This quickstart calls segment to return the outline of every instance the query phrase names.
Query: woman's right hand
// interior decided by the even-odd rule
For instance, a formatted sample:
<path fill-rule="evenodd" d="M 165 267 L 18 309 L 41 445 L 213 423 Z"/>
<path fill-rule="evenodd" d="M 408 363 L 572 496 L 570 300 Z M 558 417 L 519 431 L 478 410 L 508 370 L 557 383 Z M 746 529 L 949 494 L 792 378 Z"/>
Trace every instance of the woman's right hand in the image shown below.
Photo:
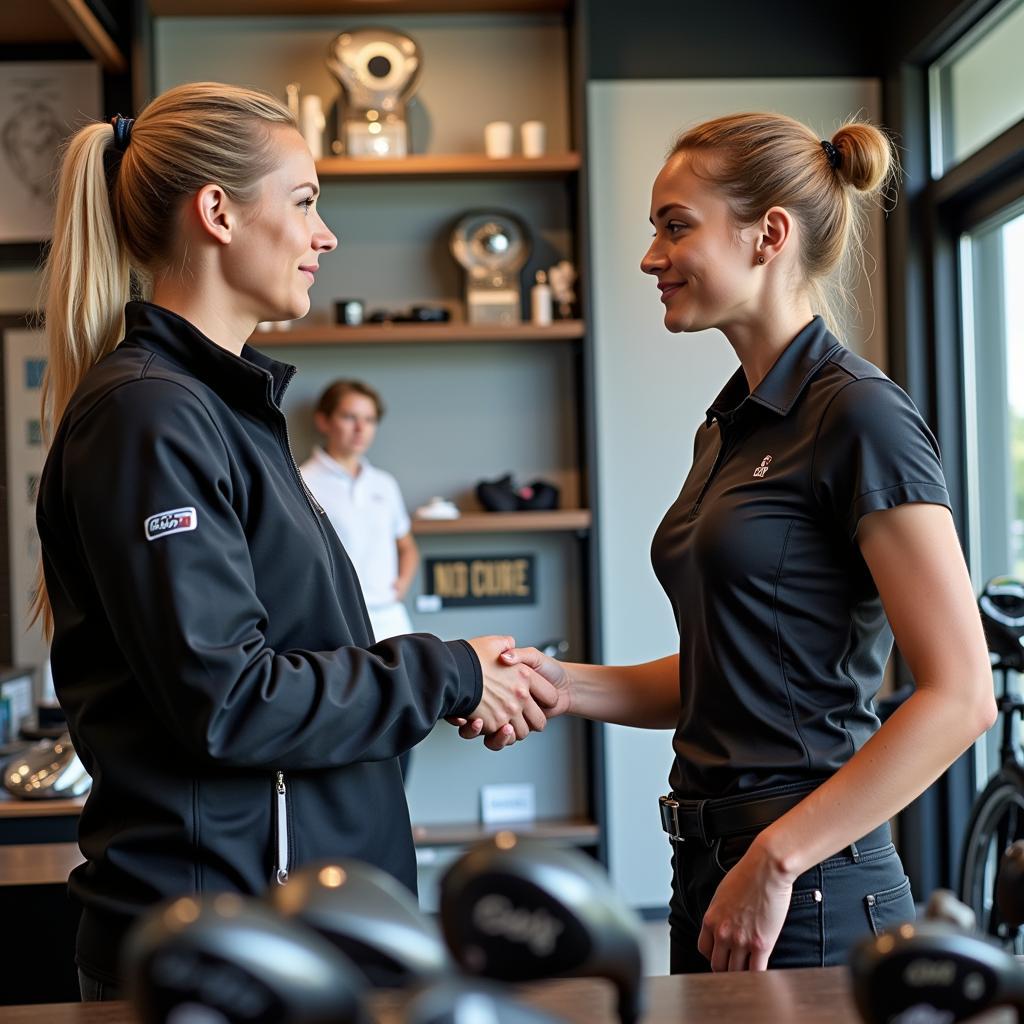
<path fill-rule="evenodd" d="M 554 690 L 554 699 L 541 705 L 545 720 L 540 726 L 541 730 L 548 719 L 570 712 L 572 705 L 572 677 L 565 664 L 543 654 L 535 648 L 504 649 L 497 658 L 505 666 L 526 666 L 552 686 Z M 475 739 L 484 734 L 486 746 L 496 751 L 522 738 L 510 725 L 496 732 L 488 732 L 481 717 L 474 715 L 467 718 L 449 718 L 449 723 L 459 728 L 460 736 L 465 739 Z"/>
<path fill-rule="evenodd" d="M 474 727 L 473 736 L 484 734 L 492 739 L 487 745 L 498 750 L 517 739 L 524 739 L 532 731 L 542 731 L 549 716 L 549 709 L 557 705 L 559 698 L 557 689 L 541 674 L 533 670 L 527 662 L 513 657 L 514 640 L 510 637 L 490 636 L 473 638 L 467 641 L 479 658 L 483 675 L 483 689 L 480 703 L 466 720 L 456 720 L 465 728 Z"/>

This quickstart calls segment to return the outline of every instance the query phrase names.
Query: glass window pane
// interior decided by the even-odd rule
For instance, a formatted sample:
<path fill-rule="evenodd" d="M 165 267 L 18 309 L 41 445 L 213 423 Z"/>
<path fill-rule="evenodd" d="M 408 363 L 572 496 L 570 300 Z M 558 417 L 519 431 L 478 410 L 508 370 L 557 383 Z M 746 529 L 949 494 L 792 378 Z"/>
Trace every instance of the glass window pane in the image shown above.
<path fill-rule="evenodd" d="M 961 252 L 965 343 L 965 403 L 968 434 L 968 538 L 969 560 L 976 592 L 993 576 L 1010 575 L 1024 579 L 1024 288 L 1024 208 L 1018 207 L 964 237 Z M 998 728 L 979 741 L 979 784 L 999 765 Z"/>
<path fill-rule="evenodd" d="M 1012 0 L 999 7 L 971 34 L 933 65 L 931 79 L 935 133 L 935 156 L 933 170 L 936 178 L 1024 117 L 1024 75 L 1020 57 L 1024 50 L 1024 1 Z"/>

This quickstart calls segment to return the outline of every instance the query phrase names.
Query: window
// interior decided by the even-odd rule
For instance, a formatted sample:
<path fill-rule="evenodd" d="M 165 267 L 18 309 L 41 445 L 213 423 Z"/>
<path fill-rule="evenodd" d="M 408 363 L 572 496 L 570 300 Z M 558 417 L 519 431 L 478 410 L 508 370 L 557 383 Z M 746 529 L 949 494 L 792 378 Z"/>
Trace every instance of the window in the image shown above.
<path fill-rule="evenodd" d="M 937 178 L 1024 117 L 1024 77 L 1020 57 L 1024 50 L 1024 0 L 1008 0 L 998 6 L 971 32 L 933 64 L 929 70 L 932 113 L 932 174 Z"/>
<path fill-rule="evenodd" d="M 961 245 L 965 351 L 965 372 L 968 448 L 969 554 L 978 588 L 993 575 L 1010 574 L 1024 578 L 1024 289 L 1024 207 L 1020 203 L 994 220 L 964 235 Z"/>

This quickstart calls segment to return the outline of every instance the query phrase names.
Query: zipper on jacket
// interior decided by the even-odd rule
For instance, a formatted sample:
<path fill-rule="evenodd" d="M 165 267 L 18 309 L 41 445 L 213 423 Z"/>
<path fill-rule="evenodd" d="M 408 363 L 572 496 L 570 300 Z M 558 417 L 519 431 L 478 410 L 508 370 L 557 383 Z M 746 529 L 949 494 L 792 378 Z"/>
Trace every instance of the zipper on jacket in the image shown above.
<path fill-rule="evenodd" d="M 287 790 L 284 773 L 278 770 L 275 774 L 275 842 L 276 849 L 275 864 L 272 881 L 276 884 L 283 885 L 287 883 L 289 876 L 290 863 L 289 846 L 289 832 Z"/>

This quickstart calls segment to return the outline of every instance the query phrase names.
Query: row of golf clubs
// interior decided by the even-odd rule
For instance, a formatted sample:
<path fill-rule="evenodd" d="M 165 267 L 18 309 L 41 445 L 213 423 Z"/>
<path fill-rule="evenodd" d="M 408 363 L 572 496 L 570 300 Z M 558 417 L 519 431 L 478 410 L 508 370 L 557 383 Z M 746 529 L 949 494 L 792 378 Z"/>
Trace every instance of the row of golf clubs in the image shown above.
<path fill-rule="evenodd" d="M 369 1024 L 368 991 L 381 988 L 407 990 L 403 1019 L 411 1024 L 553 1024 L 553 1017 L 516 1002 L 489 978 L 506 982 L 555 977 L 602 976 L 616 985 L 620 1021 L 631 1024 L 641 1017 L 641 936 L 639 919 L 615 894 L 601 868 L 584 854 L 502 832 L 470 849 L 445 873 L 440 890 L 440 929 L 420 911 L 414 897 L 388 875 L 360 861 L 323 862 L 302 868 L 261 900 L 231 894 L 183 898 L 157 908 L 141 921 L 126 943 L 127 992 L 143 1024 Z"/>

